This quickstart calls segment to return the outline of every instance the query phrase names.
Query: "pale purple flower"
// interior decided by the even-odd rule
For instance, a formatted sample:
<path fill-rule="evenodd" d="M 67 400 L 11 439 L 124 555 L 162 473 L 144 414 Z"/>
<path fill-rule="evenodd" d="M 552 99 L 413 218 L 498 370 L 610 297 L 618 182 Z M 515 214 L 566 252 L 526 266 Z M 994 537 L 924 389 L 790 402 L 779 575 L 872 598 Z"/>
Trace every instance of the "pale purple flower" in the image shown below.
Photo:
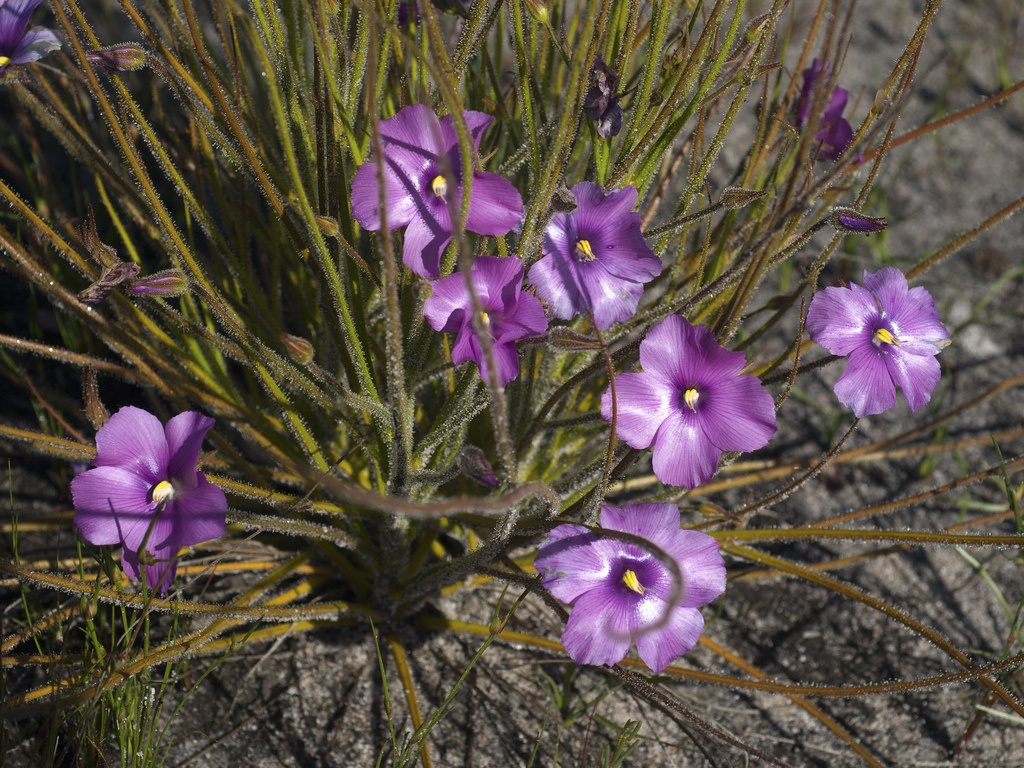
<path fill-rule="evenodd" d="M 421 104 L 412 104 L 379 124 L 382 145 L 387 225 L 390 230 L 405 227 L 403 261 L 415 274 L 430 278 L 439 277 L 441 257 L 451 238 L 453 227 L 450 205 L 458 212 L 462 203 L 462 162 L 457 133 L 450 115 L 439 120 L 432 110 Z M 523 199 L 509 181 L 494 173 L 474 173 L 466 229 L 482 235 L 505 235 L 523 218 Z M 378 169 L 376 160 L 372 157 L 357 170 L 352 183 L 352 208 L 354 217 L 365 229 L 376 231 L 381 228 Z M 494 118 L 481 112 L 467 111 L 462 114 L 478 149 L 483 132 Z M 454 180 L 454 187 L 449 189 L 449 178 Z"/>
<path fill-rule="evenodd" d="M 568 654 L 577 664 L 614 665 L 625 657 L 634 641 L 641 659 L 656 673 L 696 646 L 705 624 L 699 608 L 725 592 L 726 568 L 715 539 L 698 531 L 680 529 L 679 509 L 669 503 L 647 503 L 601 508 L 600 523 L 604 529 L 629 534 L 651 542 L 676 564 L 683 583 L 679 584 L 671 567 L 646 547 L 571 524 L 557 526 L 540 547 L 534 562 L 545 588 L 558 599 L 573 606 L 561 640 Z"/>
<path fill-rule="evenodd" d="M 828 98 L 828 103 L 822 111 L 815 138 L 820 144 L 819 156 L 835 161 L 853 138 L 853 128 L 842 116 L 848 99 L 848 91 L 838 86 L 834 88 L 830 95 L 823 89 L 823 84 L 818 81 L 829 79 L 830 65 L 815 58 L 811 67 L 802 71 L 803 83 L 796 118 L 796 124 L 799 128 L 806 122 L 812 111 L 815 96 L 820 90 L 822 98 Z"/>
<path fill-rule="evenodd" d="M 140 565 L 144 566 L 146 586 L 160 594 L 168 590 L 175 576 L 179 549 L 221 537 L 226 531 L 227 501 L 222 490 L 209 482 L 196 466 L 201 445 L 214 420 L 191 410 L 172 417 L 164 427 L 156 416 L 140 408 L 126 406 L 115 413 L 97 433 L 95 467 L 75 477 L 71 482 L 76 524 L 85 539 L 95 545 L 122 545 L 122 570 L 133 580 L 140 579 Z M 148 555 L 140 557 L 143 548 Z"/>
<path fill-rule="evenodd" d="M 555 214 L 545 230 L 542 258 L 530 268 L 529 282 L 536 287 L 537 295 L 549 304 L 552 314 L 557 318 L 570 319 L 580 314 L 592 312 L 596 326 L 603 330 L 634 315 L 643 292 L 643 285 L 659 275 L 662 268 L 661 261 L 648 246 L 641 231 L 641 217 L 633 211 L 638 199 L 637 189 L 630 186 L 606 193 L 596 183 L 580 182 L 571 189 L 577 205 L 573 212 Z"/>
<path fill-rule="evenodd" d="M 60 40 L 53 30 L 38 26 L 28 29 L 30 17 L 42 0 L 0 0 L 0 77 L 8 66 L 30 63 L 61 47 Z"/>
<path fill-rule="evenodd" d="M 808 310 L 807 329 L 812 340 L 833 354 L 848 357 L 848 362 L 834 389 L 837 398 L 852 410 L 858 418 L 883 412 L 895 405 L 895 386 L 900 387 L 913 412 L 927 403 L 940 377 L 940 366 L 935 357 L 949 342 L 950 337 L 942 323 L 931 295 L 922 287 L 909 288 L 905 276 L 898 269 L 887 267 L 875 273 L 864 272 L 864 286 L 831 287 L 816 293 Z"/>
<path fill-rule="evenodd" d="M 722 348 L 708 328 L 692 325 L 682 316 L 670 316 L 650 330 L 640 346 L 641 373 L 623 373 L 615 378 L 617 413 L 616 434 L 633 448 L 643 449 L 653 445 L 653 471 L 663 484 L 693 488 L 711 480 L 723 451 L 753 451 L 766 445 L 777 430 L 773 399 L 756 377 L 739 373 L 745 364 L 744 354 Z M 612 396 L 610 388 L 601 399 L 602 418 L 612 420 Z"/>
<path fill-rule="evenodd" d="M 481 256 L 475 259 L 471 268 L 472 281 L 483 313 L 477 325 L 489 333 L 501 387 L 518 376 L 519 368 L 516 340 L 543 333 L 548 326 L 540 301 L 531 294 L 522 291 L 524 264 L 515 256 L 504 258 Z M 453 362 L 458 364 L 471 359 L 476 363 L 484 380 L 490 382 L 487 362 L 472 322 L 473 309 L 465 275 L 460 272 L 432 282 L 432 292 L 424 305 L 424 314 L 429 324 L 437 331 L 457 334 L 452 351 Z"/>

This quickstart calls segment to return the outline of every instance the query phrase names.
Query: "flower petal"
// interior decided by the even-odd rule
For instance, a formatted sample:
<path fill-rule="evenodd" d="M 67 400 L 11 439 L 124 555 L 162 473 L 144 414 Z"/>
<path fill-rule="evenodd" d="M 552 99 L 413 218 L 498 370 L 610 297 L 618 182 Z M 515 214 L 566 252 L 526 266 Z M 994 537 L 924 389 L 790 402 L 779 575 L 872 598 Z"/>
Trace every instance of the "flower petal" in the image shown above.
<path fill-rule="evenodd" d="M 674 504 L 649 502 L 637 504 L 626 504 L 621 507 L 602 506 L 600 512 L 600 523 L 603 528 L 631 534 L 650 541 L 665 549 L 668 542 L 674 541 L 674 532 L 679 531 L 680 517 L 679 508 Z"/>
<path fill-rule="evenodd" d="M 54 31 L 37 25 L 24 35 L 10 59 L 9 64 L 25 64 L 39 60 L 48 53 L 61 48 L 61 41 Z"/>
<path fill-rule="evenodd" d="M 635 314 L 643 291 L 643 283 L 626 280 L 610 274 L 605 270 L 599 259 L 591 263 L 579 265 L 578 272 L 587 301 L 593 315 L 595 325 L 602 330 L 608 329 L 617 322 L 628 320 Z"/>
<path fill-rule="evenodd" d="M 631 624 L 633 611 L 630 602 L 621 599 L 616 589 L 601 585 L 588 591 L 576 600 L 562 636 L 563 645 L 571 658 L 578 664 L 603 665 L 614 665 L 623 659 L 629 650 L 631 639 L 629 632 L 623 629 Z"/>
<path fill-rule="evenodd" d="M 709 383 L 696 410 L 697 419 L 710 443 L 723 451 L 753 451 L 765 446 L 776 432 L 776 418 L 773 398 L 763 387 L 759 379 L 750 375 L 726 375 L 718 375 L 713 383 Z"/>
<path fill-rule="evenodd" d="M 645 373 L 626 373 L 615 377 L 615 387 L 617 412 L 616 435 L 633 448 L 642 449 L 651 445 L 660 426 L 671 411 L 670 400 L 673 391 L 661 380 Z M 610 386 L 602 398 L 601 407 L 602 418 L 610 422 L 612 418 L 612 391 Z"/>
<path fill-rule="evenodd" d="M 937 360 L 931 354 L 919 355 L 910 353 L 903 349 L 901 344 L 900 348 L 891 349 L 884 359 L 886 369 L 893 382 L 901 388 L 911 411 L 915 411 L 929 402 L 931 394 L 940 379 L 941 369 Z"/>
<path fill-rule="evenodd" d="M 141 574 L 144 567 L 146 588 L 160 596 L 164 594 L 171 588 L 177 567 L 177 554 L 180 548 L 174 542 L 170 542 L 164 546 L 154 549 L 147 546 L 148 556 L 158 561 L 153 564 L 141 565 L 138 551 L 126 547 L 122 548 L 121 567 L 125 574 L 134 581 L 141 581 Z"/>
<path fill-rule="evenodd" d="M 405 230 L 403 250 L 403 262 L 413 272 L 421 277 L 432 278 L 439 278 L 441 257 L 451 238 L 450 222 L 437 220 L 422 204 L 419 208 L 421 214 L 413 218 Z"/>
<path fill-rule="evenodd" d="M 186 491 L 179 491 L 168 509 L 174 524 L 175 538 L 179 546 L 191 546 L 223 537 L 226 532 L 226 520 L 227 502 L 224 492 L 217 486 L 210 483 L 202 472 L 196 472 L 197 484 L 193 489 Z M 160 540 L 156 540 L 155 544 L 161 544 Z"/>
<path fill-rule="evenodd" d="M 552 250 L 548 253 L 551 225 L 545 233 L 545 256 L 531 266 L 528 277 L 528 282 L 535 287 L 537 296 L 548 304 L 552 316 L 561 319 L 572 319 L 589 308 L 589 298 L 586 293 L 581 278 L 560 251 Z"/>
<path fill-rule="evenodd" d="M 464 275 L 459 272 L 431 282 L 431 293 L 424 303 L 423 311 L 428 322 L 434 330 L 447 333 L 458 333 L 469 320 L 471 303 Z"/>
<path fill-rule="evenodd" d="M 853 350 L 849 357 L 846 368 L 834 387 L 834 391 L 839 401 L 851 409 L 858 418 L 883 412 L 895 406 L 895 387 L 883 356 L 869 344 L 867 348 L 861 347 Z"/>
<path fill-rule="evenodd" d="M 387 207 L 387 226 L 390 231 L 409 224 L 418 213 L 417 200 L 419 195 L 418 178 L 411 169 L 403 168 L 396 162 L 395 157 L 401 157 L 398 152 L 392 151 L 393 157 L 386 158 L 383 167 L 385 182 L 385 200 Z M 357 169 L 351 188 L 351 202 L 353 216 L 363 228 L 372 231 L 379 231 L 382 225 L 381 221 L 377 166 L 375 160 L 371 159 Z"/>
<path fill-rule="evenodd" d="M 603 539 L 585 527 L 571 524 L 556 526 L 549 534 L 549 538 L 539 548 L 533 564 L 542 575 L 542 585 L 559 600 L 571 604 L 581 595 L 604 584 L 607 580 L 610 567 L 610 558 L 618 551 L 614 541 Z"/>
<path fill-rule="evenodd" d="M 708 440 L 697 419 L 688 417 L 677 410 L 672 410 L 658 428 L 654 441 L 652 460 L 654 473 L 662 483 L 692 489 L 710 480 L 716 472 L 721 451 Z"/>
<path fill-rule="evenodd" d="M 818 292 L 811 301 L 807 316 L 807 330 L 812 340 L 833 354 L 845 356 L 870 343 L 873 326 L 880 318 L 880 309 L 874 296 L 861 286 L 854 284 L 848 288 L 830 287 Z"/>
<path fill-rule="evenodd" d="M 710 603 L 724 592 L 726 587 L 726 567 L 717 541 L 712 537 L 699 531 L 682 529 L 678 531 L 671 545 L 663 545 L 663 549 L 679 561 L 684 581 L 684 591 L 681 606 L 693 608 Z"/>
<path fill-rule="evenodd" d="M 697 608 L 676 607 L 667 611 L 666 615 L 653 627 L 639 629 L 634 636 L 640 658 L 655 672 L 659 672 L 666 668 L 673 661 L 691 650 L 697 643 L 704 628 L 704 618 Z"/>
<path fill-rule="evenodd" d="M 130 405 L 118 410 L 96 434 L 97 454 L 94 466 L 116 466 L 140 476 L 152 486 L 166 478 L 169 452 L 162 423 L 157 417 L 145 410 Z"/>
<path fill-rule="evenodd" d="M 523 203 L 520 193 L 509 181 L 494 173 L 481 172 L 473 174 L 470 204 L 465 229 L 479 234 L 496 236 L 508 233 L 522 220 L 524 213 Z"/>
<path fill-rule="evenodd" d="M 389 148 L 396 147 L 418 156 L 435 160 L 445 153 L 442 128 L 434 111 L 424 104 L 414 103 L 403 108 L 393 116 L 379 123 L 379 131 Z"/>
<path fill-rule="evenodd" d="M 149 496 L 151 484 L 138 474 L 119 467 L 101 466 L 78 475 L 71 481 L 71 489 L 75 511 L 74 522 L 81 532 L 84 539 L 95 545 L 121 544 L 128 540 L 136 547 L 140 545 L 152 521 L 154 506 Z"/>
<path fill-rule="evenodd" d="M 199 412 L 187 411 L 176 415 L 167 422 L 164 430 L 170 456 L 167 469 L 168 477 L 177 480 L 176 484 L 186 489 L 194 488 L 196 484 L 196 467 L 200 450 L 207 433 L 215 423 L 213 419 Z"/>

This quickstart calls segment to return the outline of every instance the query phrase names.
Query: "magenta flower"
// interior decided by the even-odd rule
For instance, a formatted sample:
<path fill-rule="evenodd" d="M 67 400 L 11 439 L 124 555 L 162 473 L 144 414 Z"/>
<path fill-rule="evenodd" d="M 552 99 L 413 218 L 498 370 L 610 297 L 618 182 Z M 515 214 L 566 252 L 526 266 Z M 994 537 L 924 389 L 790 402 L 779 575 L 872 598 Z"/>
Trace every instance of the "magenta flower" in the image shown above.
<path fill-rule="evenodd" d="M 853 138 L 853 128 L 842 116 L 848 99 L 848 91 L 840 87 L 835 87 L 830 96 L 822 90 L 822 96 L 828 98 L 828 103 L 822 111 L 815 138 L 820 144 L 819 156 L 835 161 Z M 820 87 L 819 80 L 829 78 L 830 64 L 814 58 L 812 66 L 802 72 L 803 82 L 796 120 L 797 128 L 801 127 L 810 115 L 814 104 L 814 98 Z"/>
<path fill-rule="evenodd" d="M 597 328 L 606 329 L 615 323 L 629 319 L 636 311 L 645 283 L 659 275 L 662 268 L 660 260 L 647 245 L 640 228 L 641 217 L 632 210 L 638 199 L 637 190 L 632 186 L 606 193 L 595 183 L 581 182 L 571 189 L 578 207 L 572 213 L 556 213 L 544 232 L 543 258 L 531 267 L 528 281 L 536 287 L 538 296 L 548 303 L 555 318 L 568 319 L 592 311 Z"/>
<path fill-rule="evenodd" d="M 0 0 L 0 78 L 8 66 L 30 63 L 61 47 L 60 40 L 53 30 L 37 26 L 28 31 L 29 18 L 40 4 L 42 0 Z"/>
<path fill-rule="evenodd" d="M 227 501 L 221 489 L 209 483 L 196 466 L 202 442 L 215 420 L 196 412 L 182 412 L 162 425 L 158 418 L 143 409 L 130 406 L 119 409 L 97 433 L 95 467 L 75 477 L 70 484 L 75 508 L 75 523 L 86 540 L 95 545 L 122 545 L 122 570 L 133 580 L 140 579 L 140 563 L 145 566 L 145 584 L 160 595 L 167 591 L 175 578 L 178 550 L 225 535 Z M 140 557 L 143 548 L 148 555 Z"/>
<path fill-rule="evenodd" d="M 633 448 L 643 449 L 653 445 L 653 471 L 663 484 L 693 488 L 711 480 L 723 451 L 753 451 L 766 445 L 777 430 L 773 399 L 756 377 L 739 373 L 745 364 L 744 354 L 722 348 L 708 328 L 692 325 L 682 316 L 670 316 L 650 330 L 640 346 L 641 373 L 623 373 L 615 378 L 617 410 L 616 435 Z M 601 417 L 610 422 L 612 417 L 612 397 L 610 388 L 602 398 Z"/>
<path fill-rule="evenodd" d="M 916 411 L 927 403 L 940 377 L 940 366 L 935 357 L 949 342 L 950 337 L 942 323 L 931 295 L 922 287 L 909 288 L 903 272 L 889 266 L 873 274 L 864 271 L 864 287 L 853 283 L 850 287 L 829 287 L 815 295 L 808 310 L 807 329 L 812 340 L 833 354 L 848 357 L 848 362 L 834 389 L 837 398 L 859 417 L 881 413 L 895 405 L 895 386 L 900 387 L 912 411 Z"/>
<path fill-rule="evenodd" d="M 519 363 L 515 341 L 524 337 L 543 333 L 548 326 L 541 304 L 535 296 L 521 291 L 525 267 L 516 256 L 505 258 L 479 256 L 473 262 L 471 273 L 473 284 L 483 310 L 480 326 L 486 328 L 492 339 L 492 348 L 499 375 L 499 385 L 503 386 L 519 375 Z M 424 305 L 424 314 L 429 324 L 437 331 L 458 334 L 452 350 L 452 361 L 457 364 L 470 360 L 476 363 L 484 380 L 489 382 L 488 366 L 472 323 L 473 309 L 464 273 L 457 273 L 432 282 L 432 293 Z"/>
<path fill-rule="evenodd" d="M 660 548 L 676 564 L 683 583 L 678 584 L 670 566 L 643 546 L 606 536 L 578 525 L 561 525 L 551 531 L 547 542 L 541 545 L 534 562 L 544 585 L 556 598 L 573 606 L 561 640 L 568 654 L 577 664 L 614 665 L 624 658 L 634 640 L 641 659 L 655 672 L 660 672 L 675 659 L 693 649 L 705 626 L 699 607 L 710 602 L 726 590 L 726 568 L 715 539 L 698 531 L 680 529 L 679 509 L 669 503 L 644 503 L 602 508 L 599 522 L 603 528 L 637 536 Z"/>
<path fill-rule="evenodd" d="M 439 277 L 441 257 L 451 238 L 453 226 L 449 204 L 458 212 L 462 201 L 462 163 L 457 134 L 450 114 L 439 121 L 432 110 L 420 103 L 402 108 L 393 118 L 382 121 L 379 126 L 384 153 L 383 164 L 388 229 L 406 227 L 402 260 L 415 274 L 430 278 Z M 523 218 L 523 199 L 510 182 L 493 173 L 474 173 L 466 229 L 482 235 L 505 235 Z M 367 230 L 378 231 L 381 227 L 377 162 L 372 158 L 358 169 L 352 183 L 352 208 L 354 217 Z M 494 118 L 482 113 L 465 111 L 464 118 L 478 149 L 483 132 Z M 448 177 L 455 180 L 454 188 L 449 189 Z"/>

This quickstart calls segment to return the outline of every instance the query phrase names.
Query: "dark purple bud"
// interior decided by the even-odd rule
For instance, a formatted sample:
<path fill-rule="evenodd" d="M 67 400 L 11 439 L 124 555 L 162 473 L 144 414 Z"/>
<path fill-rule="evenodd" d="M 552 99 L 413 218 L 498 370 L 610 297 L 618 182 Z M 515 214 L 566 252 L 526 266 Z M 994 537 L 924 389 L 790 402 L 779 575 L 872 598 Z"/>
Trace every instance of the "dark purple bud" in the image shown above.
<path fill-rule="evenodd" d="M 140 46 L 133 44 L 122 44 L 87 52 L 86 57 L 92 65 L 101 67 L 109 71 L 120 72 L 140 69 L 147 64 L 147 54 Z"/>
<path fill-rule="evenodd" d="M 468 445 L 463 448 L 458 457 L 459 468 L 465 475 L 491 487 L 498 487 L 499 483 L 488 460 L 482 450 L 476 446 Z"/>
<path fill-rule="evenodd" d="M 132 282 L 129 291 L 134 294 L 162 297 L 175 297 L 184 293 L 188 285 L 187 278 L 180 270 L 171 269 L 158 272 Z"/>
<path fill-rule="evenodd" d="M 78 299 L 85 303 L 96 304 L 101 302 L 120 284 L 135 277 L 141 271 L 137 264 L 130 262 L 119 262 L 113 266 L 105 268 L 100 279 L 78 294 Z"/>
<path fill-rule="evenodd" d="M 835 228 L 853 233 L 868 234 L 879 232 L 888 227 L 885 218 L 871 217 L 849 208 L 833 208 L 829 217 L 829 223 Z"/>
<path fill-rule="evenodd" d="M 589 74 L 589 88 L 582 105 L 587 116 L 596 121 L 598 134 L 604 138 L 610 138 L 618 134 L 622 127 L 623 117 L 622 109 L 618 104 L 618 96 L 616 92 L 620 76 L 606 65 L 601 54 L 598 54 Z"/>

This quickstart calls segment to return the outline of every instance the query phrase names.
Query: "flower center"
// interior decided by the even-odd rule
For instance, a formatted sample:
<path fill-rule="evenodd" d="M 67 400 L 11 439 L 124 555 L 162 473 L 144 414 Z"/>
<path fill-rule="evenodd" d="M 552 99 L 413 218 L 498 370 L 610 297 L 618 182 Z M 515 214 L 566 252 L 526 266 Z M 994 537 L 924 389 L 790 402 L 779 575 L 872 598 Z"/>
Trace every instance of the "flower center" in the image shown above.
<path fill-rule="evenodd" d="M 890 331 L 885 328 L 879 328 L 874 334 L 872 338 L 872 342 L 875 346 L 880 348 L 883 344 L 899 346 L 899 341 Z"/>
<path fill-rule="evenodd" d="M 435 196 L 442 197 L 447 193 L 448 187 L 448 183 L 444 176 L 439 174 L 432 181 L 431 186 Z"/>
<path fill-rule="evenodd" d="M 10 61 L 10 57 L 6 56 L 0 55 L 0 67 L 3 67 L 7 65 Z"/>
<path fill-rule="evenodd" d="M 152 499 L 154 503 L 162 504 L 172 499 L 174 495 L 174 489 L 172 485 L 169 481 L 164 480 L 155 485 L 152 490 Z"/>
<path fill-rule="evenodd" d="M 639 581 L 634 571 L 632 570 L 626 570 L 622 578 L 623 583 L 632 591 L 640 595 L 645 594 L 645 588 Z"/>
<path fill-rule="evenodd" d="M 683 395 L 683 401 L 690 409 L 690 410 L 695 412 L 697 404 L 700 398 L 700 394 L 696 388 L 691 387 L 691 388 L 686 389 Z"/>
<path fill-rule="evenodd" d="M 593 261 L 596 257 L 588 240 L 584 239 L 580 239 L 576 245 L 576 253 L 578 261 L 583 262 L 588 262 Z"/>

